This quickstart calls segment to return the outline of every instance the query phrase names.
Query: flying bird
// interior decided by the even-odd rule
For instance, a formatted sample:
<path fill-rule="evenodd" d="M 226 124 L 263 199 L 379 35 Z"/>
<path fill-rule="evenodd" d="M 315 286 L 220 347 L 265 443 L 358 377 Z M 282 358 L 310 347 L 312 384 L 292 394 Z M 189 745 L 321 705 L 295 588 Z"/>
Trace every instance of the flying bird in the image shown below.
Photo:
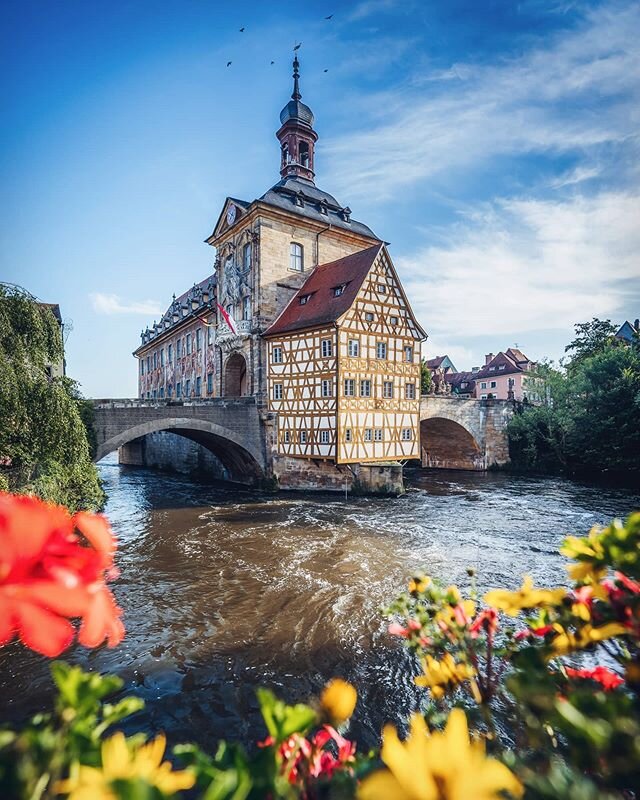
<path fill-rule="evenodd" d="M 331 20 L 333 16 L 333 14 L 330 15 L 325 17 L 325 20 Z"/>
<path fill-rule="evenodd" d="M 276 62 L 272 60 L 270 63 L 272 65 L 276 64 L 274 63 Z"/>
<path fill-rule="evenodd" d="M 296 51 L 301 47 L 302 42 L 294 46 L 293 50 Z"/>
<path fill-rule="evenodd" d="M 325 74 L 326 73 L 328 72 L 328 69 L 325 69 L 323 70 Z"/>
<path fill-rule="evenodd" d="M 226 65 L 228 68 L 232 63 L 232 61 L 228 61 Z"/>
<path fill-rule="evenodd" d="M 239 30 L 239 32 L 243 32 L 245 31 L 245 27 L 241 27 Z"/>

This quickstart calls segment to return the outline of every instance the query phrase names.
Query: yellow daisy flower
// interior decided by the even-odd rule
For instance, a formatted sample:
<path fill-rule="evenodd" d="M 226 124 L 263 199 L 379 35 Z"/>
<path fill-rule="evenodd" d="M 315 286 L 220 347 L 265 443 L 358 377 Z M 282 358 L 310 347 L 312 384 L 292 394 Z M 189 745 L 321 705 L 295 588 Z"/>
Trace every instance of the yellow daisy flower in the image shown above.
<path fill-rule="evenodd" d="M 553 628 L 559 633 L 550 643 L 553 653 L 551 657 L 555 657 L 565 655 L 576 650 L 582 649 L 592 644 L 620 635 L 627 633 L 627 629 L 623 625 L 613 622 L 595 628 L 588 624 L 579 629 L 574 632 L 566 631 L 560 624 L 556 623 Z"/>
<path fill-rule="evenodd" d="M 475 675 L 473 668 L 466 664 L 456 663 L 451 654 L 446 654 L 440 662 L 428 655 L 423 661 L 424 675 L 414 678 L 416 685 L 430 688 L 432 695 L 438 700 L 443 697 L 447 689 L 454 688 Z"/>
<path fill-rule="evenodd" d="M 321 694 L 320 703 L 323 710 L 335 725 L 340 725 L 345 722 L 352 716 L 357 700 L 357 693 L 355 688 L 349 683 L 339 678 L 335 678 L 328 683 Z"/>
<path fill-rule="evenodd" d="M 449 716 L 445 731 L 430 733 L 422 716 L 416 714 L 412 716 L 410 734 L 405 742 L 400 742 L 394 727 L 389 725 L 384 727 L 381 757 L 388 769 L 375 772 L 362 782 L 357 795 L 359 800 L 498 800 L 506 789 L 514 797 L 522 797 L 522 785 L 508 768 L 493 758 L 486 758 L 483 743 L 470 741 L 465 713 L 460 709 L 454 709 Z"/>
<path fill-rule="evenodd" d="M 531 576 L 524 576 L 522 587 L 515 592 L 503 590 L 492 590 L 483 597 L 486 604 L 503 611 L 512 616 L 517 616 L 521 610 L 559 604 L 567 595 L 565 588 L 549 589 L 534 589 Z"/>

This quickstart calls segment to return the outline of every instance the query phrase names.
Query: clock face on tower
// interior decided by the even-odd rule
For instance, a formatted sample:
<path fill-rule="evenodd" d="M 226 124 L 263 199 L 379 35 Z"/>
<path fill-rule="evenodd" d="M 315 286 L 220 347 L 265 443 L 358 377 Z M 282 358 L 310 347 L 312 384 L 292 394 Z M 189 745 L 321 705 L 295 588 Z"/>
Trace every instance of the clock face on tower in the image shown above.
<path fill-rule="evenodd" d="M 226 219 L 229 226 L 233 225 L 236 219 L 237 210 L 235 205 L 231 204 L 227 211 Z"/>

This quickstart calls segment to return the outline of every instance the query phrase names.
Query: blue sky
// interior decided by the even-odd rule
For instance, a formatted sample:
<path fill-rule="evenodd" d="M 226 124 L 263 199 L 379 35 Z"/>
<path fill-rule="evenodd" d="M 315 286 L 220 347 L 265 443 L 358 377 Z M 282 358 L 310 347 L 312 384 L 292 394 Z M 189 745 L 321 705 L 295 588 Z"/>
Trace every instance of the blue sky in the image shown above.
<path fill-rule="evenodd" d="M 301 41 L 302 93 L 315 114 L 319 141 L 316 158 L 317 182 L 386 240 L 421 322 L 430 335 L 425 354 L 449 353 L 460 370 L 482 362 L 483 354 L 517 344 L 532 358 L 559 358 L 576 322 L 599 316 L 619 321 L 640 316 L 640 5 L 636 2 L 573 2 L 569 0 L 365 0 L 358 2 L 219 2 L 203 0 L 44 3 L 21 0 L 0 8 L 1 170 L 0 280 L 19 283 L 43 300 L 60 303 L 64 317 L 74 324 L 67 341 L 68 370 L 89 397 L 136 395 L 135 349 L 141 331 L 182 291 L 211 272 L 214 253 L 205 243 L 227 194 L 253 200 L 278 180 L 277 115 L 290 94 L 291 47 Z"/>

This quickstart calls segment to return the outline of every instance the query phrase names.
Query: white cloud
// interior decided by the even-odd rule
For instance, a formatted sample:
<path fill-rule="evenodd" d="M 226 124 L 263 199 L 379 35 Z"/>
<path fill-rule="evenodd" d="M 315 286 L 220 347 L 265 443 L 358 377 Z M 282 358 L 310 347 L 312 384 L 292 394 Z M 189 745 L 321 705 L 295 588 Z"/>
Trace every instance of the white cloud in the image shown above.
<path fill-rule="evenodd" d="M 591 12 L 579 28 L 560 34 L 520 57 L 490 65 L 453 65 L 451 69 L 410 77 L 405 86 L 397 88 L 392 105 L 387 102 L 388 95 L 370 97 L 370 112 L 366 127 L 358 133 L 324 142 L 326 159 L 333 173 L 327 183 L 352 196 L 370 196 L 373 184 L 380 199 L 392 197 L 402 186 L 442 175 L 461 174 L 475 166 L 486 168 L 493 157 L 531 153 L 586 154 L 611 144 L 636 148 L 640 113 L 640 6 L 633 4 Z"/>
<path fill-rule="evenodd" d="M 625 302 L 629 286 L 640 279 L 640 193 L 606 192 L 590 198 L 578 197 L 562 201 L 509 199 L 496 202 L 480 213 L 459 223 L 447 232 L 445 243 L 425 247 L 411 257 L 396 260 L 413 307 L 423 325 L 444 352 L 453 352 L 457 341 L 480 336 L 568 328 L 574 323 L 595 316 L 614 316 Z"/>
<path fill-rule="evenodd" d="M 574 185 L 599 176 L 602 171 L 601 167 L 584 165 L 585 166 L 579 166 L 561 175 L 550 184 L 554 188 L 562 188 L 567 186 Z"/>
<path fill-rule="evenodd" d="M 362 0 L 354 9 L 347 19 L 352 22 L 361 20 L 377 13 L 388 11 L 398 4 L 398 0 Z"/>
<path fill-rule="evenodd" d="M 93 308 L 97 313 L 109 315 L 118 314 L 133 314 L 159 317 L 163 312 L 158 302 L 152 300 L 134 301 L 122 301 L 118 295 L 113 294 L 95 293 L 89 295 Z"/>

